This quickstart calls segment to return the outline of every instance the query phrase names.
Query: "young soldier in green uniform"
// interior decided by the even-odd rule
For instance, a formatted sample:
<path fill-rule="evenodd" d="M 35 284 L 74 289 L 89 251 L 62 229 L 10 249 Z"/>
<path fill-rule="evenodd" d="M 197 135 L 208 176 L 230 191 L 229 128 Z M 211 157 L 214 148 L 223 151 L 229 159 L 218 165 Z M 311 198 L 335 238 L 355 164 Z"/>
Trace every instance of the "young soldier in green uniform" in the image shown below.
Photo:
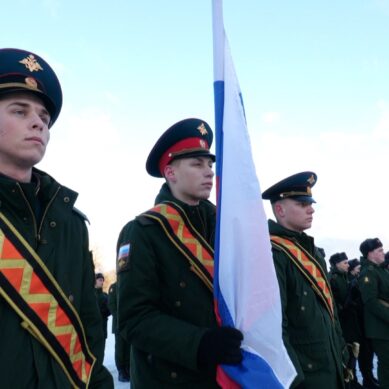
<path fill-rule="evenodd" d="M 108 295 L 103 289 L 105 279 L 103 273 L 97 273 L 95 276 L 95 290 L 97 301 L 102 319 L 102 324 L 104 339 L 106 339 L 108 334 L 107 329 L 108 318 L 111 314 L 108 305 Z"/>
<path fill-rule="evenodd" d="M 280 289 L 283 318 L 283 337 L 286 348 L 298 374 L 291 388 L 320 389 L 335 389 L 344 387 L 342 360 L 342 351 L 343 341 L 327 276 L 326 265 L 321 253 L 315 245 L 313 238 L 304 233 L 312 224 L 314 210 L 311 204 L 315 202 L 310 191 L 317 178 L 314 172 L 302 172 L 289 177 L 279 182 L 263 192 L 262 198 L 270 200 L 276 221 L 269 220 L 269 225 L 275 266 Z"/>
<path fill-rule="evenodd" d="M 16 388 L 113 388 L 112 377 L 102 365 L 103 355 L 103 336 L 100 317 L 94 291 L 94 267 L 88 247 L 88 235 L 84 216 L 73 207 L 78 194 L 61 185 L 46 173 L 33 167 L 44 157 L 50 137 L 50 129 L 58 117 L 62 103 L 62 94 L 59 82 L 53 70 L 41 57 L 28 51 L 13 49 L 0 49 L 0 337 L 1 353 L 0 374 L 1 388 L 7 389 Z"/>
<path fill-rule="evenodd" d="M 112 315 L 112 332 L 115 337 L 115 364 L 118 371 L 118 378 L 119 382 L 130 382 L 130 346 L 121 335 L 118 329 L 117 306 L 117 284 L 116 282 L 110 285 L 108 296 L 108 303 L 109 309 Z"/>
<path fill-rule="evenodd" d="M 329 260 L 331 266 L 329 278 L 332 292 L 337 309 L 338 315 L 344 338 L 348 343 L 353 341 L 350 331 L 355 324 L 356 319 L 354 316 L 355 311 L 351 309 L 351 288 L 349 287 L 348 272 L 349 265 L 347 254 L 343 252 L 341 253 L 336 253 L 331 256 Z"/>
<path fill-rule="evenodd" d="M 378 363 L 378 380 L 380 388 L 389 388 L 389 273 L 381 266 L 384 262 L 384 252 L 382 242 L 377 238 L 372 239 L 367 239 L 361 243 L 360 250 L 362 254 L 361 263 L 362 267 L 359 282 L 360 289 L 364 306 L 365 329 L 367 338 L 371 339 L 374 353 L 377 355 Z"/>
<path fill-rule="evenodd" d="M 373 374 L 373 361 L 374 355 L 371 344 L 371 340 L 366 337 L 365 332 L 363 309 L 363 304 L 358 282 L 361 268 L 361 262 L 357 259 L 353 259 L 348 262 L 349 264 L 348 276 L 350 288 L 351 303 L 350 307 L 355 313 L 353 318 L 351 318 L 347 324 L 348 331 L 347 329 L 348 343 L 350 341 L 359 343 L 360 347 L 359 349 L 358 364 L 363 380 L 363 387 L 367 389 L 372 389 L 379 388 L 377 381 Z"/>
<path fill-rule="evenodd" d="M 361 387 L 358 383 L 356 372 L 356 364 L 359 353 L 362 334 L 358 324 L 358 315 L 354 305 L 355 288 L 353 288 L 348 276 L 349 264 L 347 255 L 343 252 L 333 254 L 329 260 L 331 267 L 329 277 L 331 288 L 336 306 L 343 336 L 347 344 L 350 356 L 352 356 L 352 362 L 350 361 L 350 367 L 353 373 L 353 378 L 350 377 L 350 387 Z"/>
<path fill-rule="evenodd" d="M 218 327 L 214 313 L 212 287 L 213 263 L 213 249 L 215 229 L 215 206 L 208 201 L 213 184 L 213 172 L 212 167 L 215 157 L 209 151 L 212 141 L 212 131 L 207 123 L 199 119 L 185 119 L 170 127 L 161 137 L 150 152 L 146 165 L 147 172 L 153 177 L 164 177 L 166 181 L 156 198 L 155 207 L 139 216 L 123 228 L 118 241 L 118 290 L 119 330 L 131 345 L 131 389 L 177 388 L 194 389 L 218 388 L 215 378 L 217 364 L 235 364 L 240 362 L 242 357 L 240 348 L 242 334 L 234 328 Z"/>

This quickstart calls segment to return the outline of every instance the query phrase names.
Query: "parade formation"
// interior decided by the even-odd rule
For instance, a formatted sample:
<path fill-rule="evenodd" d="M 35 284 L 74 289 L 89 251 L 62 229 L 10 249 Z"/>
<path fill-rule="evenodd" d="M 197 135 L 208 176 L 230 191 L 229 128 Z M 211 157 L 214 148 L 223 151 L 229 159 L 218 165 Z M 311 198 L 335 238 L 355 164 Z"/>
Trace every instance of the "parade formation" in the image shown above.
<path fill-rule="evenodd" d="M 211 150 L 215 132 L 205 120 L 193 117 L 181 118 L 167 129 L 162 129 L 145 162 L 145 173 L 162 182 L 153 204 L 123 226 L 117 239 L 115 279 L 104 291 L 105 274 L 96 271 L 88 237 L 88 218 L 75 205 L 78 194 L 35 166 L 43 159 L 62 106 L 62 89 L 54 70 L 40 55 L 20 49 L 0 49 L 0 341 L 2 356 L 0 367 L 0 389 L 51 389 L 74 388 L 109 389 L 114 387 L 113 377 L 103 364 L 105 343 L 109 330 L 115 336 L 115 362 L 118 380 L 132 389 L 149 389 L 268 388 L 261 379 L 249 386 L 226 384 L 230 371 L 245 377 L 251 368 L 246 326 L 221 325 L 220 313 L 227 310 L 214 296 L 214 282 L 217 275 L 215 240 L 220 232 L 217 206 L 209 200 L 215 184 L 215 155 Z M 268 220 L 266 237 L 280 301 L 280 339 L 295 371 L 288 387 L 295 389 L 316 389 L 389 388 L 389 255 L 379 237 L 367 237 L 359 245 L 360 258 L 349 258 L 341 246 L 335 253 L 326 253 L 307 232 L 313 226 L 316 203 L 313 190 L 320 177 L 313 171 L 302 171 L 287 177 L 266 189 L 256 201 L 269 201 L 274 216 Z M 232 273 L 237 279 L 237 289 L 245 287 L 245 280 Z M 263 296 L 255 295 L 250 303 L 254 306 Z M 107 327 L 108 319 L 112 314 L 112 328 Z M 273 374 L 270 367 L 264 374 Z"/>

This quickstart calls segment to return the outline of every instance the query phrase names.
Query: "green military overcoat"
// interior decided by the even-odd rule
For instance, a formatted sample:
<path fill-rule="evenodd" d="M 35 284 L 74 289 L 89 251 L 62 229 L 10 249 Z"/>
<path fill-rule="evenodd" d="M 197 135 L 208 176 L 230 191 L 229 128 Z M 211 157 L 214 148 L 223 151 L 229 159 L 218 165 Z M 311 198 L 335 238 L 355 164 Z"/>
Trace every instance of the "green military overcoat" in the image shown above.
<path fill-rule="evenodd" d="M 118 320 L 121 333 L 131 345 L 131 389 L 159 389 L 174 388 L 197 389 L 218 388 L 214 378 L 198 370 L 197 353 L 200 340 L 207 330 L 217 326 L 214 311 L 212 293 L 199 277 L 193 272 L 188 261 L 168 238 L 159 224 L 143 216 L 139 216 L 123 228 L 118 239 Z M 215 220 L 215 207 L 209 201 L 201 201 L 199 206 L 189 206 L 175 199 L 171 194 L 165 183 L 155 203 L 167 200 L 174 201 L 184 209 L 194 226 L 213 247 Z M 119 255 L 129 249 L 128 256 Z"/>
<path fill-rule="evenodd" d="M 283 316 L 282 327 L 284 343 L 297 372 L 297 376 L 291 387 L 293 388 L 301 384 L 308 389 L 332 389 L 343 388 L 342 348 L 344 344 L 339 323 L 336 317 L 332 319 L 330 314 L 306 278 L 284 252 L 273 247 L 273 257 L 280 289 Z M 269 230 L 271 235 L 275 235 L 296 241 L 315 257 L 326 275 L 327 274 L 325 261 L 315 246 L 313 238 L 305 234 L 292 231 L 269 219 Z"/>
<path fill-rule="evenodd" d="M 94 267 L 88 245 L 88 235 L 84 218 L 73 209 L 77 194 L 69 189 L 59 184 L 45 173 L 34 169 L 34 174 L 40 182 L 40 187 L 36 195 L 37 186 L 30 183 L 19 183 L 0 174 L 0 210 L 11 222 L 38 254 L 72 304 L 81 319 L 85 332 L 88 345 L 97 360 L 92 376 L 90 388 L 113 388 L 113 378 L 102 365 L 103 357 L 103 337 L 101 320 L 94 291 Z M 1 347 L 0 366 L 0 388 L 5 389 L 21 388 L 36 389 L 57 389 L 70 388 L 69 381 L 59 365 L 44 347 L 21 326 L 21 320 L 7 302 L 0 297 L 0 343 Z M 41 215 L 39 222 L 36 215 Z"/>
<path fill-rule="evenodd" d="M 111 284 L 109 288 L 108 295 L 108 307 L 112 315 L 112 333 L 117 333 L 117 284 L 116 282 L 112 284 Z"/>
<path fill-rule="evenodd" d="M 378 358 L 378 376 L 380 387 L 385 388 L 389 388 L 389 272 L 384 268 L 372 262 L 365 258 L 361 258 L 361 271 L 359 279 L 359 284 L 364 307 L 364 318 L 366 337 L 372 340 L 373 349 Z"/>
<path fill-rule="evenodd" d="M 333 267 L 330 272 L 330 283 L 333 295 L 336 305 L 339 319 L 345 341 L 351 344 L 354 341 L 358 342 L 362 336 L 362 330 L 360 326 L 360 319 L 358 314 L 358 310 L 356 298 L 359 293 L 356 280 L 353 281 L 349 279 L 348 273 L 340 271 L 337 268 Z"/>
<path fill-rule="evenodd" d="M 367 338 L 389 340 L 389 272 L 382 267 L 375 264 L 365 258 L 361 258 L 361 271 L 359 279 L 359 284 L 364 306 L 365 330 Z"/>

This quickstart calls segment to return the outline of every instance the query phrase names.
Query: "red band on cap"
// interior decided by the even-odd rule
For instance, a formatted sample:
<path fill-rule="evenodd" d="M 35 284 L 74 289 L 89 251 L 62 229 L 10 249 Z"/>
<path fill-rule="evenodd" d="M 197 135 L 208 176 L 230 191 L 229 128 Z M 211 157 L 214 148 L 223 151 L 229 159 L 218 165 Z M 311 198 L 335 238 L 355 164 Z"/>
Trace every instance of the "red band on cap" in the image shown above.
<path fill-rule="evenodd" d="M 168 149 L 165 152 L 160 159 L 159 164 L 159 169 L 163 177 L 164 174 L 164 169 L 171 161 L 173 159 L 178 155 L 182 155 L 188 153 L 199 150 L 209 150 L 209 147 L 207 141 L 201 138 L 187 138 L 180 141 L 176 143 Z"/>

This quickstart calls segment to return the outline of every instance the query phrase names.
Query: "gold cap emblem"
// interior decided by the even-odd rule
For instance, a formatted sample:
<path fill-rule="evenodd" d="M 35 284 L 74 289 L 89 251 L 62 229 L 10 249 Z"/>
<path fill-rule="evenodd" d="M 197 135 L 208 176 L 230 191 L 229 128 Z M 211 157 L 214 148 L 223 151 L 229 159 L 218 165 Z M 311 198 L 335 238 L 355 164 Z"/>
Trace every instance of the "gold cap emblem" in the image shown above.
<path fill-rule="evenodd" d="M 310 175 L 312 176 L 308 179 L 307 178 L 307 182 L 311 185 L 312 185 L 316 182 L 315 181 L 314 175 Z"/>
<path fill-rule="evenodd" d="M 35 55 L 30 54 L 29 56 L 25 58 L 18 62 L 26 66 L 27 69 L 31 72 L 42 70 L 43 72 L 43 69 L 39 63 L 37 61 L 34 56 Z"/>
<path fill-rule="evenodd" d="M 204 123 L 200 123 L 202 124 L 198 127 L 197 128 L 201 134 L 202 135 L 206 135 L 208 132 L 206 128 L 205 127 Z"/>

